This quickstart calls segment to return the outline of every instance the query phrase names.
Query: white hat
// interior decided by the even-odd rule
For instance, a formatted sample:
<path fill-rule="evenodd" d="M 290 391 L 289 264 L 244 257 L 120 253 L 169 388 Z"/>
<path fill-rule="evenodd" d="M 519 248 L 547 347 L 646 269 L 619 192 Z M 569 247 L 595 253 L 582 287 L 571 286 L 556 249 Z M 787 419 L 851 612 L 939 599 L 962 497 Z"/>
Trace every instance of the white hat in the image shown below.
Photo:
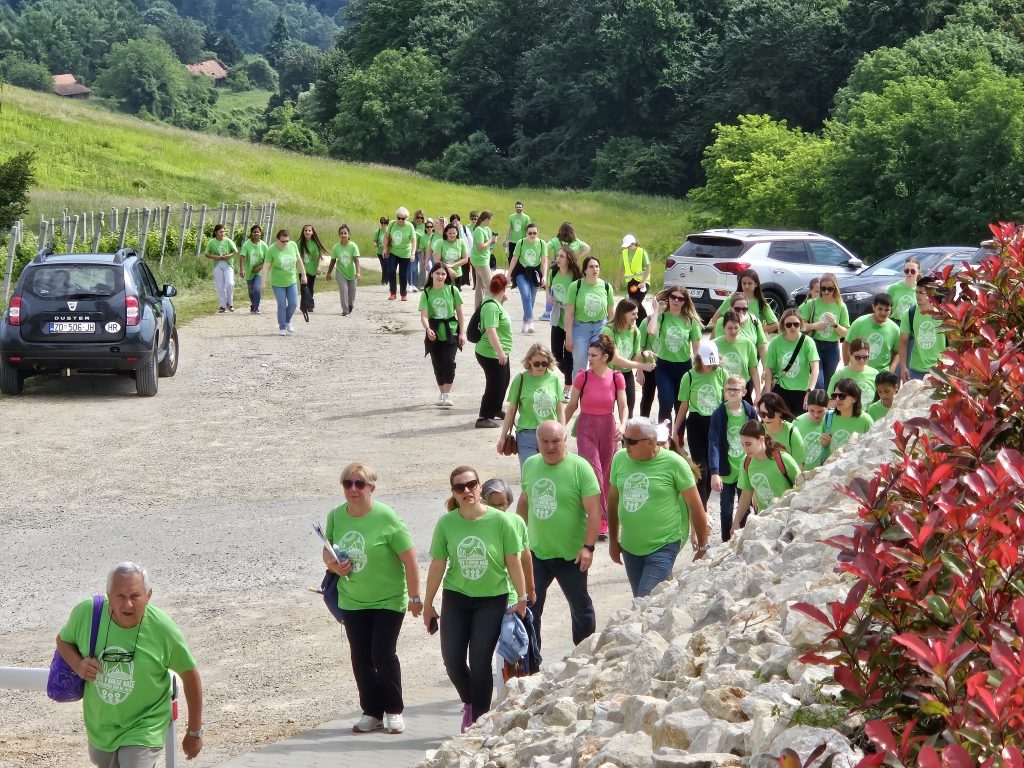
<path fill-rule="evenodd" d="M 626 248 L 632 245 L 637 245 L 637 240 L 633 234 L 627 234 L 623 239 L 621 247 Z"/>
<path fill-rule="evenodd" d="M 698 355 L 704 365 L 716 365 L 720 364 L 720 360 L 717 345 L 713 340 L 702 340 L 699 346 Z"/>

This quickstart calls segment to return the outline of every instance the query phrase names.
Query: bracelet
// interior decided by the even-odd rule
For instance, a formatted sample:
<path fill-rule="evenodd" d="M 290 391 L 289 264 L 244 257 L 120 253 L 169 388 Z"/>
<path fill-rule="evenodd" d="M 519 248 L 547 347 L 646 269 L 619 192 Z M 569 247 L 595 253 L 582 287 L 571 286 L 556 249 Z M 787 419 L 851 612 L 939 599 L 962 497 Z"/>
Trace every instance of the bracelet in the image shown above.
<path fill-rule="evenodd" d="M 201 739 L 203 738 L 203 729 L 202 728 L 195 730 L 190 729 L 186 730 L 186 736 Z"/>

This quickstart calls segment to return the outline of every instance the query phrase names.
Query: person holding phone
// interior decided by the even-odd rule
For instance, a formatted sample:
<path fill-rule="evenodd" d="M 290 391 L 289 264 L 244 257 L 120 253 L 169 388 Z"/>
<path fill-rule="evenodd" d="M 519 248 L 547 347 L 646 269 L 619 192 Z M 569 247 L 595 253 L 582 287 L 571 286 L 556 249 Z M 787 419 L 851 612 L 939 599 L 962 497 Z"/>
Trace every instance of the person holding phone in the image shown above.
<path fill-rule="evenodd" d="M 473 245 L 470 254 L 470 263 L 476 276 L 475 289 L 475 306 L 479 307 L 483 300 L 485 292 L 490 284 L 492 275 L 491 264 L 491 253 L 498 237 L 490 228 L 493 216 L 492 211 L 484 210 L 478 215 L 473 230 Z"/>

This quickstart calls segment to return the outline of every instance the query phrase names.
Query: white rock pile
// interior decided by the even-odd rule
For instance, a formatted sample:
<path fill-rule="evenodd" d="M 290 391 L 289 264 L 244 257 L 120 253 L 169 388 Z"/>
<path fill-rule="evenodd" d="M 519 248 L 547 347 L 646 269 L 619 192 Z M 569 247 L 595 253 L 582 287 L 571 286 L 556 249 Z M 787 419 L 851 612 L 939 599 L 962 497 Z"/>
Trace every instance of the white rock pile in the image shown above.
<path fill-rule="evenodd" d="M 892 422 L 926 414 L 932 390 L 913 381 L 900 391 L 890 415 L 866 434 L 857 436 L 824 467 L 804 475 L 798 486 L 756 517 L 728 544 L 718 543 L 703 560 L 691 564 L 689 555 L 680 554 L 674 579 L 659 586 L 652 595 L 610 616 L 607 626 L 535 676 L 511 680 L 500 703 L 464 735 L 450 740 L 419 764 L 424 768 L 714 768 L 729 766 L 769 767 L 784 748 L 793 748 L 803 759 L 823 741 L 837 768 L 852 768 L 862 756 L 841 729 L 846 713 L 829 701 L 839 690 L 823 683 L 830 675 L 824 666 L 802 664 L 797 659 L 820 641 L 824 629 L 789 607 L 800 600 L 821 607 L 846 595 L 850 581 L 835 572 L 836 550 L 817 542 L 847 531 L 857 519 L 855 503 L 833 487 L 870 474 L 891 456 Z"/>

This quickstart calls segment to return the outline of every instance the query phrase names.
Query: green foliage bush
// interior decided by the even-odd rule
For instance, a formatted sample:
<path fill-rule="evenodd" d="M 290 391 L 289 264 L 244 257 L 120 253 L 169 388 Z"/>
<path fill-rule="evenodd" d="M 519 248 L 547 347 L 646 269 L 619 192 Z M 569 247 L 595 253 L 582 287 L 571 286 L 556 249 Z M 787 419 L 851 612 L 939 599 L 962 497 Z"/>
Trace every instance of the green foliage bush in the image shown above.
<path fill-rule="evenodd" d="M 491 142 L 482 130 L 470 135 L 465 141 L 453 143 L 445 149 L 440 158 L 432 161 L 421 161 L 417 166 L 417 170 L 434 177 L 457 183 L 472 184 L 478 183 L 483 179 L 509 181 L 510 168 L 507 159 L 501 156 L 497 147 Z"/>
<path fill-rule="evenodd" d="M 53 88 L 53 81 L 47 68 L 41 64 L 23 59 L 19 57 L 8 57 L 2 61 L 2 69 L 5 79 L 12 85 L 42 92 L 51 92 Z"/>

